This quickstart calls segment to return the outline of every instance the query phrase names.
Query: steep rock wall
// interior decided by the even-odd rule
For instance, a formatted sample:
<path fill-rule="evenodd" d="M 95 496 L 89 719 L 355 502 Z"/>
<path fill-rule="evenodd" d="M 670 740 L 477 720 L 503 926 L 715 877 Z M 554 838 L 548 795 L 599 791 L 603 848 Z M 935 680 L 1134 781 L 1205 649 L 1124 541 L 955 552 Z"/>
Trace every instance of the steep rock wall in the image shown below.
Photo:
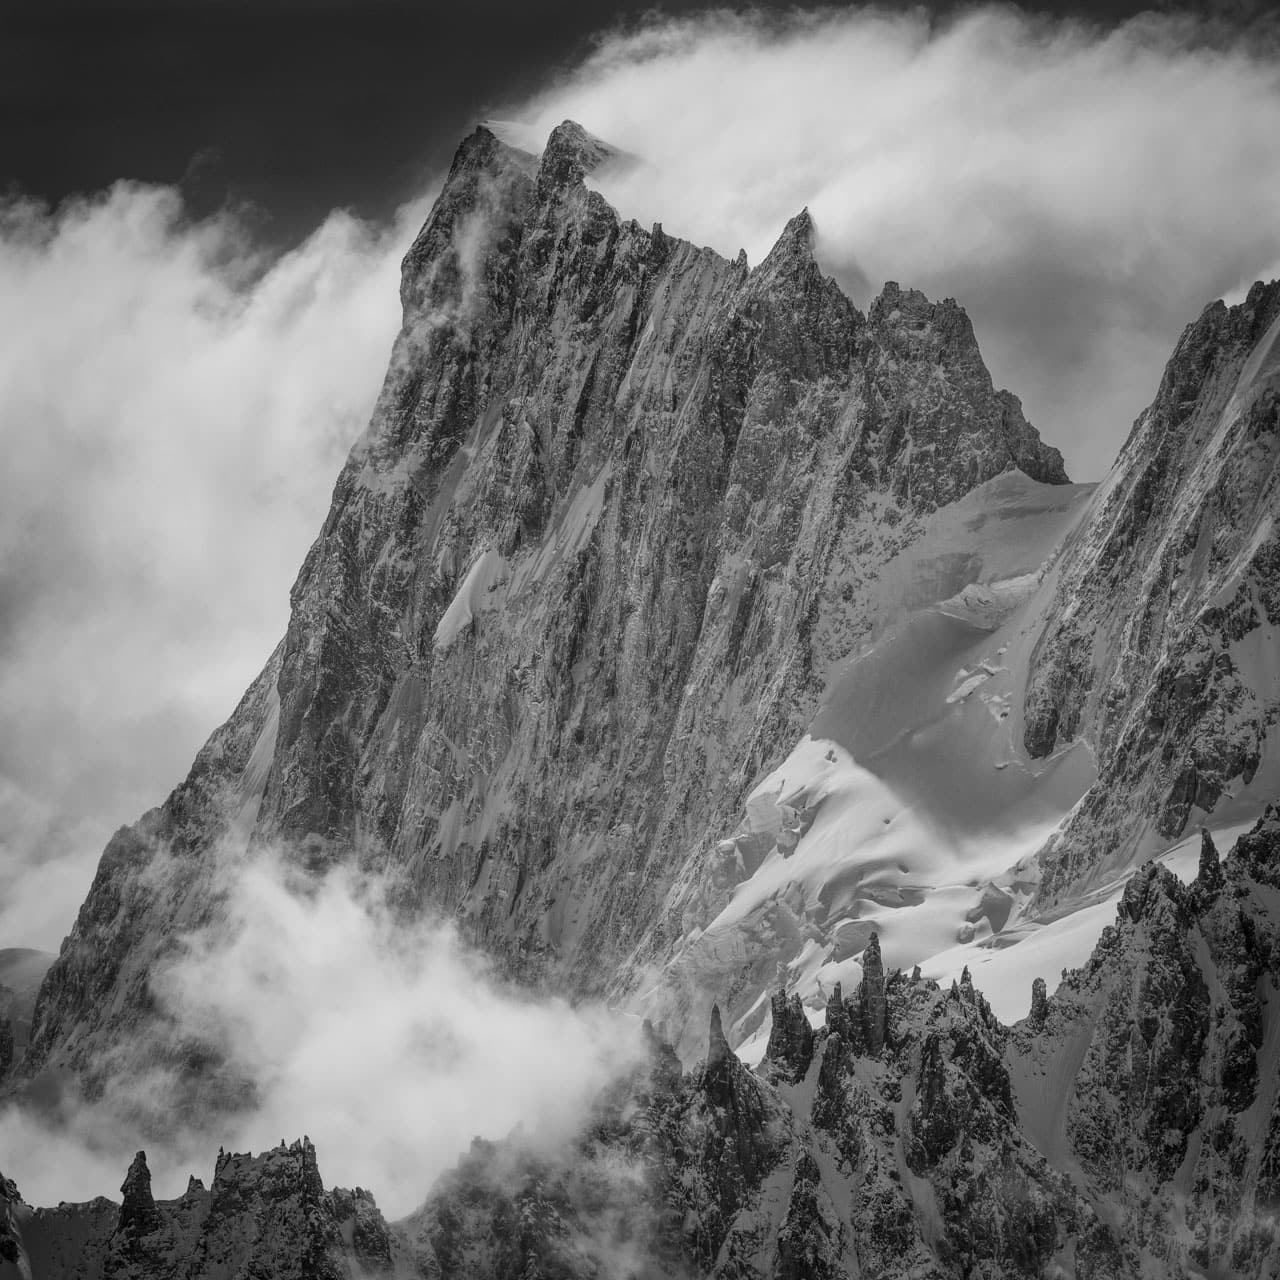
<path fill-rule="evenodd" d="M 815 708 L 825 672 L 874 621 L 861 583 L 918 533 L 924 515 L 1014 466 L 1045 482 L 1065 482 L 1061 459 L 1023 420 L 1016 398 L 994 389 L 963 311 L 890 284 L 865 317 L 816 266 L 810 215 L 799 213 L 756 269 L 620 219 L 584 180 L 609 149 L 569 122 L 555 130 L 540 161 L 479 130 L 462 144 L 440 198 L 403 264 L 404 323 L 371 424 L 337 480 L 331 510 L 293 588 L 289 632 L 259 680 L 167 804 L 113 839 L 76 926 L 42 991 L 26 1071 L 59 1064 L 88 1072 L 148 1005 L 147 974 L 179 928 L 216 912 L 220 879 L 243 845 L 274 844 L 311 866 L 349 860 L 389 877 L 404 912 L 443 911 L 522 980 L 559 979 L 574 993 L 601 992 L 622 965 L 661 961 L 703 890 L 704 860 L 754 781 L 791 746 Z"/>

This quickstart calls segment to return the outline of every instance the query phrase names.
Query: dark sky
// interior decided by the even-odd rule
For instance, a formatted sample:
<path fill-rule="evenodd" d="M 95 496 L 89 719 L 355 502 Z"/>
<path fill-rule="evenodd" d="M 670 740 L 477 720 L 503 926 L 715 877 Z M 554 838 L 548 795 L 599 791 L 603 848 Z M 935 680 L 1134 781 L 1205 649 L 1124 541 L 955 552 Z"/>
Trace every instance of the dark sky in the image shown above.
<path fill-rule="evenodd" d="M 193 213 L 204 214 L 230 199 L 250 202 L 261 211 L 263 238 L 289 243 L 315 226 L 336 205 L 379 217 L 423 187 L 423 178 L 446 163 L 458 138 L 493 108 L 524 96 L 558 65 L 575 60 L 596 30 L 654 7 L 634 0 L 585 0 L 548 4 L 468 0 L 449 6 L 414 0 L 0 0 L 0 185 L 56 202 L 72 192 L 100 189 L 120 177 L 182 184 Z M 1037 0 L 1028 7 L 1108 24 L 1152 6 L 1133 0 Z M 1219 11 L 1257 11 L 1257 0 L 1212 0 Z M 663 11 L 678 14 L 706 7 L 691 0 L 668 0 Z M 951 7 L 947 0 L 932 0 L 939 13 Z"/>

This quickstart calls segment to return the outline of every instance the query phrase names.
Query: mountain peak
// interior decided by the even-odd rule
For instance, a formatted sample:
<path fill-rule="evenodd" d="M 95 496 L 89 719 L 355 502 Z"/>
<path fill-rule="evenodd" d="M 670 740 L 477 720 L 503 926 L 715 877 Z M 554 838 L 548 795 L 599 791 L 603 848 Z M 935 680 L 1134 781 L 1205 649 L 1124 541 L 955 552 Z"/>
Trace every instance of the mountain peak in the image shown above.
<path fill-rule="evenodd" d="M 565 120 L 551 132 L 543 152 L 537 180 L 538 193 L 545 198 L 555 192 L 582 185 L 586 175 L 617 154 L 616 149 L 590 133 L 575 121 Z"/>
<path fill-rule="evenodd" d="M 779 237 L 759 268 L 760 274 L 769 275 L 784 271 L 793 272 L 811 265 L 816 267 L 814 256 L 814 246 L 816 238 L 816 226 L 807 206 L 789 219 Z"/>
<path fill-rule="evenodd" d="M 449 180 L 452 181 L 460 172 L 479 169 L 486 167 L 498 151 L 508 149 L 497 135 L 484 124 L 478 124 L 475 129 L 460 142 L 455 153 L 450 167 Z"/>
<path fill-rule="evenodd" d="M 708 1067 L 716 1066 L 734 1056 L 723 1031 L 721 1015 L 718 1004 L 713 1004 L 710 1016 L 707 1062 Z"/>
<path fill-rule="evenodd" d="M 800 241 L 807 247 L 811 247 L 816 232 L 815 223 L 809 210 L 806 205 L 802 210 L 788 221 L 780 238 L 782 240 L 794 239 Z"/>

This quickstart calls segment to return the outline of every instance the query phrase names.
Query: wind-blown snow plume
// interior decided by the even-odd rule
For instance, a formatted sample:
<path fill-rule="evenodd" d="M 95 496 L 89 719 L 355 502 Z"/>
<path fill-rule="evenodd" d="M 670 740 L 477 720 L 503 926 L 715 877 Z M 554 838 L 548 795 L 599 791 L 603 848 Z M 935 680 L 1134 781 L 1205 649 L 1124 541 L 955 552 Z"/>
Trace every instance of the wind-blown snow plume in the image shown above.
<path fill-rule="evenodd" d="M 538 138 L 569 117 L 646 162 L 605 174 L 598 185 L 624 213 L 733 255 L 741 245 L 758 263 L 789 216 L 807 204 L 818 224 L 820 256 L 863 304 L 885 278 L 958 299 L 970 311 L 994 379 L 1022 396 L 1029 419 L 1065 454 L 1069 473 L 1083 481 L 1101 476 L 1149 395 L 1178 332 L 1205 303 L 1253 280 L 1280 255 L 1280 84 L 1266 48 L 1210 46 L 1211 30 L 1184 19 L 1144 17 L 1113 31 L 1036 19 L 1004 7 L 973 10 L 954 21 L 936 22 L 923 8 L 900 14 L 862 8 L 775 16 L 721 12 L 681 20 L 656 20 L 602 40 L 583 65 L 518 115 Z"/>

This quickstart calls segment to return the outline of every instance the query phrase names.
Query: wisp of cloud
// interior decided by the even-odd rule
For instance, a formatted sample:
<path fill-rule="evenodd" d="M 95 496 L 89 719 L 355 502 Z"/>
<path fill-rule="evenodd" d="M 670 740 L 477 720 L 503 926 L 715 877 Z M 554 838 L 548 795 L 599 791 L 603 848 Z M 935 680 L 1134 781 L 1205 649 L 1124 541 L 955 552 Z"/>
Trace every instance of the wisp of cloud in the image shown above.
<path fill-rule="evenodd" d="M 596 1006 L 574 1008 L 560 998 L 535 998 L 497 982 L 483 956 L 462 945 L 447 923 L 397 923 L 382 904 L 381 887 L 338 869 L 317 881 L 264 852 L 225 867 L 225 915 L 184 939 L 180 954 L 152 977 L 163 1045 L 198 1042 L 217 1052 L 224 1071 L 251 1083 L 254 1103 L 246 1114 L 187 1116 L 160 1141 L 145 1140 L 158 1195 L 179 1195 L 189 1173 L 207 1177 L 216 1147 L 260 1151 L 307 1132 L 329 1180 L 371 1188 L 388 1217 L 408 1213 L 477 1136 L 498 1140 L 521 1126 L 526 1141 L 554 1146 L 576 1133 L 588 1102 L 609 1079 L 636 1062 L 641 1046 L 637 1021 Z M 50 1122 L 29 1110 L 0 1111 L 0 1152 L 28 1202 L 40 1204 L 114 1193 L 145 1128 L 155 1133 L 175 1092 L 161 1076 L 139 1081 L 131 1068 L 97 1103 L 74 1108 Z"/>

